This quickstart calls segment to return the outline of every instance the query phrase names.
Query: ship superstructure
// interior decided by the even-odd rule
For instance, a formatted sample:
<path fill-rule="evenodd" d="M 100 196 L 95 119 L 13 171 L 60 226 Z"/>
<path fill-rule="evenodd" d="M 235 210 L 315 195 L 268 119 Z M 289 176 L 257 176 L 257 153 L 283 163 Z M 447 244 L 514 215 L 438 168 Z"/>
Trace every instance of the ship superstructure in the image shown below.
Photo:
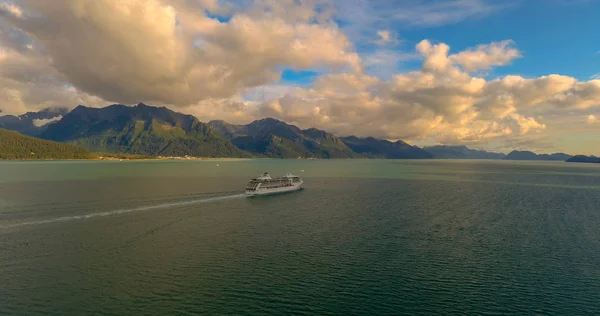
<path fill-rule="evenodd" d="M 273 178 L 267 171 L 260 176 L 249 181 L 246 187 L 246 196 L 251 196 L 281 193 L 299 190 L 303 184 L 303 180 L 299 177 L 289 173 L 282 177 Z"/>

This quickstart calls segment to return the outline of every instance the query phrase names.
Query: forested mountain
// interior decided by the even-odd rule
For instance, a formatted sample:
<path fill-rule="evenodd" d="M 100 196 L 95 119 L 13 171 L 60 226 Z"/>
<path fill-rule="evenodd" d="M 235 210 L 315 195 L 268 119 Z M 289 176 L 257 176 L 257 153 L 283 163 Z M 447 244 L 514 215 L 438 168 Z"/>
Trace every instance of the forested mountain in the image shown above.
<path fill-rule="evenodd" d="M 516 151 L 516 150 L 509 153 L 504 159 L 509 160 L 537 160 L 560 161 L 566 161 L 573 156 L 563 153 L 545 154 L 537 154 L 530 151 Z"/>
<path fill-rule="evenodd" d="M 342 137 L 341 140 L 350 148 L 355 152 L 360 155 L 367 158 L 405 159 L 426 159 L 434 157 L 430 153 L 416 146 L 412 146 L 400 140 L 392 142 L 371 137 L 363 138 L 359 138 L 355 136 L 350 136 L 348 137 Z"/>
<path fill-rule="evenodd" d="M 95 152 L 112 152 L 151 155 L 180 156 L 185 155 L 207 157 L 249 157 L 249 154 L 239 149 L 228 140 L 220 136 L 204 123 L 198 121 L 195 117 L 174 112 L 166 108 L 152 107 L 141 103 L 132 107 L 119 104 L 115 104 L 104 108 L 89 108 L 80 105 L 62 118 L 59 122 L 53 124 L 40 136 L 46 139 L 74 144 Z"/>
<path fill-rule="evenodd" d="M 267 118 L 254 121 L 246 125 L 235 125 L 229 124 L 223 121 L 212 121 L 207 124 L 221 135 L 231 140 L 234 145 L 243 150 L 256 154 L 268 157 L 281 158 L 294 158 L 298 157 L 307 158 L 355 158 L 359 156 L 344 144 L 339 137 L 327 132 L 313 128 L 302 130 L 294 126 L 272 118 Z"/>
<path fill-rule="evenodd" d="M 29 160 L 44 159 L 85 159 L 90 158 L 90 154 L 85 149 L 67 144 L 63 144 L 24 135 L 13 131 L 9 131 L 5 129 L 0 129 L 0 159 L 25 159 Z"/>

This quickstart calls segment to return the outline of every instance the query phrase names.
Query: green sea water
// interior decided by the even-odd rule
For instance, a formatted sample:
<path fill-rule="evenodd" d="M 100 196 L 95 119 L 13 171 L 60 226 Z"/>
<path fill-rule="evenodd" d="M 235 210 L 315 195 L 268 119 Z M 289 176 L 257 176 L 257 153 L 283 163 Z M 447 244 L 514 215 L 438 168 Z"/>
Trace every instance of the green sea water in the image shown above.
<path fill-rule="evenodd" d="M 239 161 L 136 161 L 0 162 L 0 315 L 93 315 L 100 314 L 147 315 L 199 314 L 210 315 L 489 315 L 502 314 L 534 315 L 600 315 L 600 166 L 554 162 L 469 161 L 454 160 L 261 160 Z M 305 178 L 304 190 L 294 193 L 246 199 L 241 193 L 248 179 L 268 170 L 273 176 L 291 172 Z"/>

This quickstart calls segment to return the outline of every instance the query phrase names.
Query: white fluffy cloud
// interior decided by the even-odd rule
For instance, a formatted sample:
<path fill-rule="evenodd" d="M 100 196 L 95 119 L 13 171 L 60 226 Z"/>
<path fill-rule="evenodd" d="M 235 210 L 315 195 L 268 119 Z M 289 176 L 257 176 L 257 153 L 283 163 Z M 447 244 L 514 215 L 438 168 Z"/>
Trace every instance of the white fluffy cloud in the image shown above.
<path fill-rule="evenodd" d="M 289 1 L 285 16 L 276 13 L 284 2 L 266 1 L 257 2 L 256 7 L 233 14 L 226 23 L 208 15 L 205 11 L 219 11 L 217 1 L 115 0 L 98 1 L 82 0 L 49 1 L 21 0 L 19 11 L 31 12 L 18 17 L 10 13 L 18 9 L 3 13 L 3 19 L 14 29 L 19 30 L 43 47 L 54 69 L 79 90 L 110 101 L 131 103 L 141 100 L 176 105 L 185 105 L 213 98 L 232 97 L 245 89 L 277 81 L 280 76 L 280 67 L 284 66 L 296 69 L 319 68 L 338 70 L 361 68 L 360 59 L 343 33 L 333 23 L 311 23 L 315 17 L 311 5 Z"/>
<path fill-rule="evenodd" d="M 450 57 L 455 63 L 461 65 L 466 70 L 471 72 L 475 71 L 488 69 L 492 67 L 505 65 L 512 61 L 513 59 L 521 57 L 520 52 L 515 48 L 509 46 L 514 43 L 508 39 L 504 41 L 485 45 L 480 45 L 475 49 L 467 50 L 454 55 Z"/>
<path fill-rule="evenodd" d="M 398 42 L 397 36 L 396 34 L 389 30 L 379 30 L 376 32 L 378 39 L 374 41 L 374 43 L 381 46 L 398 44 L 399 40 Z"/>
<path fill-rule="evenodd" d="M 595 115 L 590 114 L 589 116 L 588 114 L 587 120 L 588 124 L 594 124 L 598 123 L 599 120 L 598 119 Z"/>
<path fill-rule="evenodd" d="M 511 63 L 518 58 L 526 58 L 511 40 L 487 43 L 455 53 L 448 44 L 422 40 L 415 47 L 415 53 L 406 54 L 392 48 L 398 36 L 387 26 L 371 30 L 369 41 L 377 34 L 376 44 L 383 46 L 360 57 L 343 29 L 337 25 L 340 7 L 330 0 L 263 0 L 231 2 L 215 0 L 66 0 L 58 1 L 16 0 L 10 3 L 0 3 L 0 107 L 5 114 L 17 114 L 46 107 L 103 106 L 110 102 L 133 103 L 142 102 L 173 107 L 204 119 L 227 119 L 239 124 L 269 115 L 306 127 L 317 127 L 343 135 L 371 136 L 410 140 L 432 140 L 444 143 L 485 143 L 496 140 L 537 139 L 561 129 L 559 121 L 565 117 L 575 118 L 590 129 L 595 127 L 594 109 L 600 105 L 600 80 L 581 81 L 565 75 L 551 74 L 536 78 L 509 75 L 491 79 L 481 74 Z M 482 0 L 435 2 L 428 5 L 417 5 L 394 15 L 396 21 L 404 21 L 413 26 L 439 24 L 439 18 L 447 22 L 485 15 L 502 7 L 498 5 L 485 5 Z M 283 68 L 318 71 L 322 75 L 309 86 L 296 86 L 279 82 Z M 419 70 L 406 72 L 397 71 L 396 63 L 415 56 L 423 62 Z M 257 97 L 243 99 L 242 95 L 256 95 L 261 89 L 268 91 L 265 103 Z"/>
<path fill-rule="evenodd" d="M 476 71 L 508 63 L 521 55 L 517 49 L 509 47 L 509 41 L 484 45 L 455 54 L 450 54 L 450 47 L 443 43 L 434 44 L 426 40 L 416 44 L 416 50 L 424 57 L 421 70 L 395 75 L 392 80 L 386 81 L 360 73 L 322 76 L 311 88 L 296 90 L 279 99 L 266 104 L 260 115 L 270 115 L 294 122 L 302 126 L 315 126 L 346 135 L 375 136 L 396 139 L 416 139 L 432 138 L 443 143 L 484 143 L 497 138 L 513 138 L 539 134 L 550 126 L 538 118 L 538 112 L 567 110 L 587 108 L 600 105 L 600 91 L 595 91 L 597 81 L 581 82 L 568 76 L 551 75 L 533 79 L 526 79 L 519 76 L 510 76 L 489 80 L 473 75 Z"/>

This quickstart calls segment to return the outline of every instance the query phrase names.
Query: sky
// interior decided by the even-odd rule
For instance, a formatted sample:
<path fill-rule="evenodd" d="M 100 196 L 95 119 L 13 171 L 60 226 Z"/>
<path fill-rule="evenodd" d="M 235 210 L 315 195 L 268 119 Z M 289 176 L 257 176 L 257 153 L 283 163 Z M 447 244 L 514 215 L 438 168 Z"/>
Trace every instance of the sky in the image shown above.
<path fill-rule="evenodd" d="M 104 106 L 115 103 L 132 104 L 142 102 L 197 116 L 202 121 L 218 119 L 241 124 L 271 116 L 303 128 L 317 127 L 342 136 L 377 137 L 392 140 L 400 139 L 416 145 L 460 145 L 496 151 L 531 150 L 542 153 L 600 154 L 600 42 L 598 38 L 600 1 L 594 0 L 159 0 L 0 0 L 0 115 L 17 114 L 51 107 Z"/>

